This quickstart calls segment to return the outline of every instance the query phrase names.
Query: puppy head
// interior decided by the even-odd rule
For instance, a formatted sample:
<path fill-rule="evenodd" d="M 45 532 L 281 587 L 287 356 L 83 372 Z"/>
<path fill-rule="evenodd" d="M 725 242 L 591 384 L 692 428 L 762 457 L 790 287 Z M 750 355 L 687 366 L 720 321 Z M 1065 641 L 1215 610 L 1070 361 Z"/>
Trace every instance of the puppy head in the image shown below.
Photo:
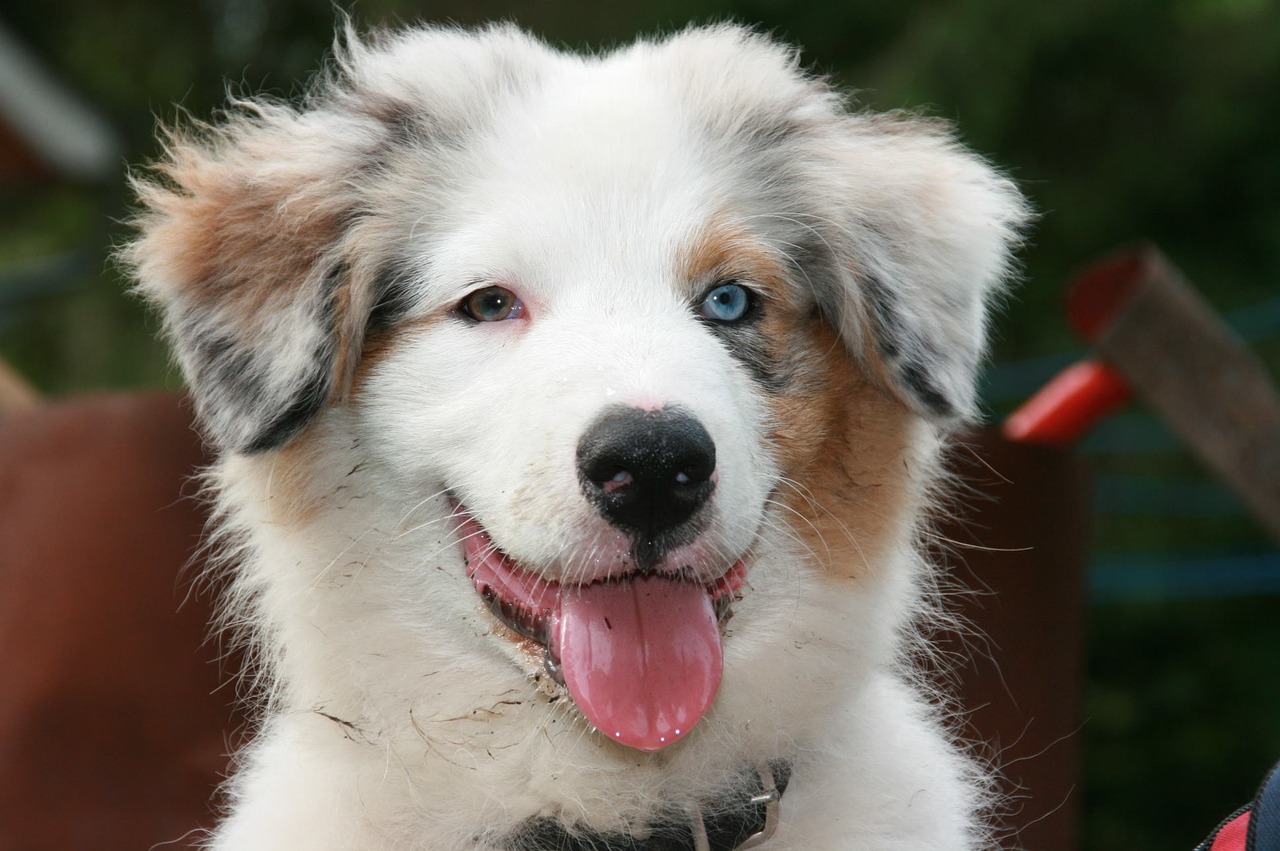
<path fill-rule="evenodd" d="M 513 29 L 412 31 L 363 43 L 350 36 L 331 74 L 298 106 L 245 101 L 218 124 L 174 135 L 154 178 L 140 180 L 140 236 L 127 252 L 144 294 L 159 304 L 209 438 L 225 453 L 253 456 L 282 450 L 322 421 L 340 421 L 362 454 L 396 484 L 376 494 L 392 517 L 434 500 L 460 518 L 459 553 L 472 580 L 515 636 L 536 642 L 591 720 L 636 747 L 655 748 L 683 735 L 715 695 L 721 661 L 717 623 L 757 555 L 774 491 L 826 461 L 850 477 L 860 422 L 949 425 L 972 415 L 988 296 L 1001 283 L 1024 208 L 1014 188 L 935 125 L 910 118 L 851 114 L 828 87 L 798 70 L 795 52 L 739 28 L 715 26 L 594 58 L 557 53 Z M 677 691 L 627 692 L 627 674 L 687 659 Z M 648 647 L 608 677 L 608 695 L 589 694 L 591 657 Z M 674 725 L 651 730 L 666 704 L 628 720 L 617 707 L 649 701 L 690 704 Z"/>

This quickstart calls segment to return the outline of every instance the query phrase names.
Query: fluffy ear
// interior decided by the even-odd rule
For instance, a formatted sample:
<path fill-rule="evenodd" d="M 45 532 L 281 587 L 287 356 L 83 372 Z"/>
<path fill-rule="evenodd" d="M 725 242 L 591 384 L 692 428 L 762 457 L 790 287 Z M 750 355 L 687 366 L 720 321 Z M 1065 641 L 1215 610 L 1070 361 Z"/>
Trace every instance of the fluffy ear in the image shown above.
<path fill-rule="evenodd" d="M 820 176 L 829 211 L 816 226 L 828 248 L 837 254 L 834 280 L 819 288 L 820 306 L 834 321 L 853 354 L 871 365 L 886 386 L 922 415 L 947 426 L 976 416 L 976 377 L 985 350 L 988 305 L 1010 273 L 1012 253 L 1030 211 L 1013 183 L 955 142 L 945 124 L 912 117 L 853 115 L 828 125 L 833 156 Z"/>
<path fill-rule="evenodd" d="M 285 106 L 253 104 L 216 126 L 168 136 L 165 156 L 151 179 L 134 181 L 144 209 L 137 219 L 140 235 L 125 254 L 139 280 L 138 290 L 162 307 L 165 325 L 209 436 L 219 448 L 254 453 L 282 445 L 313 417 L 341 383 L 342 362 L 360 345 L 358 324 L 354 326 L 350 270 L 342 259 L 339 243 L 357 207 L 347 187 L 376 130 L 368 121 L 363 129 L 332 114 L 297 112 Z"/>
<path fill-rule="evenodd" d="M 362 348 L 366 327 L 388 318 L 408 298 L 396 273 L 395 227 L 388 212 L 386 165 L 397 157 L 414 159 L 427 185 L 431 166 L 458 137 L 471 131 L 471 116 L 486 114 L 477 104 L 510 90 L 541 47 L 512 28 L 498 27 L 472 34 L 443 29 L 380 37 L 364 45 L 349 31 L 333 69 L 298 107 L 261 101 L 240 101 L 217 123 L 168 133 L 164 155 L 151 174 L 133 180 L 142 208 L 136 220 L 140 236 L 121 253 L 139 281 L 137 290 L 158 305 L 208 437 L 222 450 L 256 453 L 282 446 L 305 427 L 325 404 L 346 391 Z"/>

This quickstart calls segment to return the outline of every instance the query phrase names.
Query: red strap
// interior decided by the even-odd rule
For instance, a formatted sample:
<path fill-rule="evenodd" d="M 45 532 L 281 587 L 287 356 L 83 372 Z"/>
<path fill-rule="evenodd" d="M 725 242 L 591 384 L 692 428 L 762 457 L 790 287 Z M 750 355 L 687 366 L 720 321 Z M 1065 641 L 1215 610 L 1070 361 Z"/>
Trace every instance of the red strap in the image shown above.
<path fill-rule="evenodd" d="M 1219 830 L 1209 851 L 1245 851 L 1251 812 L 1246 811 L 1230 821 Z"/>

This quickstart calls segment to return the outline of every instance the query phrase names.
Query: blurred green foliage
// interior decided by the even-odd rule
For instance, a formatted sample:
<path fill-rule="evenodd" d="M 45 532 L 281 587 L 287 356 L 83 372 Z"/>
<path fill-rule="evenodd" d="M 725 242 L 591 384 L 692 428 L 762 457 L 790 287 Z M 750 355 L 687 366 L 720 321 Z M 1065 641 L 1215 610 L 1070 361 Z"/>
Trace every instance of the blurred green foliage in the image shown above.
<path fill-rule="evenodd" d="M 996 360 L 1009 361 L 1076 350 L 1061 311 L 1061 284 L 1082 264 L 1129 240 L 1155 240 L 1223 312 L 1280 297 L 1280 2 L 1276 0 L 1082 0 L 1042 3 L 1008 0 L 897 3 L 761 0 L 651 0 L 623 5 L 554 0 L 523 4 L 502 0 L 363 0 L 352 11 L 362 26 L 422 20 L 468 23 L 509 17 L 568 47 L 609 45 L 639 33 L 729 17 L 758 24 L 805 46 L 805 59 L 849 88 L 870 108 L 914 108 L 956 121 L 965 139 L 1018 179 L 1043 215 L 1023 255 L 1025 279 L 997 328 Z M 1082 733 L 1087 765 L 1085 847 L 1102 851 L 1190 848 L 1219 818 L 1244 800 L 1280 747 L 1280 608 L 1274 598 L 1111 605 L 1093 611 L 1089 693 Z M 68 83 L 113 122 L 127 138 L 126 162 L 144 163 L 156 154 L 155 120 L 212 113 L 230 89 L 292 94 L 323 61 L 336 15 L 327 0 L 206 0 L 181 4 L 152 0 L 9 0 L 0 16 Z M 5 186 L 0 197 L 0 353 L 50 394 L 95 388 L 178 383 L 148 319 L 109 260 L 109 247 L 127 234 L 128 201 L 122 164 L 119 176 L 102 185 Z M 1098 545 L 1109 552 L 1175 552 L 1215 546 L 1266 547 L 1248 519 L 1151 514 L 1101 522 Z M 1094 457 L 1103 471 L 1179 478 L 1204 475 L 1184 454 L 1164 452 L 1107 454 Z M 1275 372 L 1280 359 L 1280 329 L 1271 328 L 1257 348 Z"/>

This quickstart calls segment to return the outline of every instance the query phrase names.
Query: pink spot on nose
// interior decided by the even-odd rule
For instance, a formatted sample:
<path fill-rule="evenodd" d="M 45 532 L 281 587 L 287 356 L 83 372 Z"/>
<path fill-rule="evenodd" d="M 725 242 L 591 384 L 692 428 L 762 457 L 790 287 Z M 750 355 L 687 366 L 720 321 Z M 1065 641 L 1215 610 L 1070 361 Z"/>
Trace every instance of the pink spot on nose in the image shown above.
<path fill-rule="evenodd" d="M 629 485 L 633 480 L 632 474 L 625 470 L 620 470 L 610 479 L 602 483 L 602 488 L 605 493 L 613 493 Z"/>

